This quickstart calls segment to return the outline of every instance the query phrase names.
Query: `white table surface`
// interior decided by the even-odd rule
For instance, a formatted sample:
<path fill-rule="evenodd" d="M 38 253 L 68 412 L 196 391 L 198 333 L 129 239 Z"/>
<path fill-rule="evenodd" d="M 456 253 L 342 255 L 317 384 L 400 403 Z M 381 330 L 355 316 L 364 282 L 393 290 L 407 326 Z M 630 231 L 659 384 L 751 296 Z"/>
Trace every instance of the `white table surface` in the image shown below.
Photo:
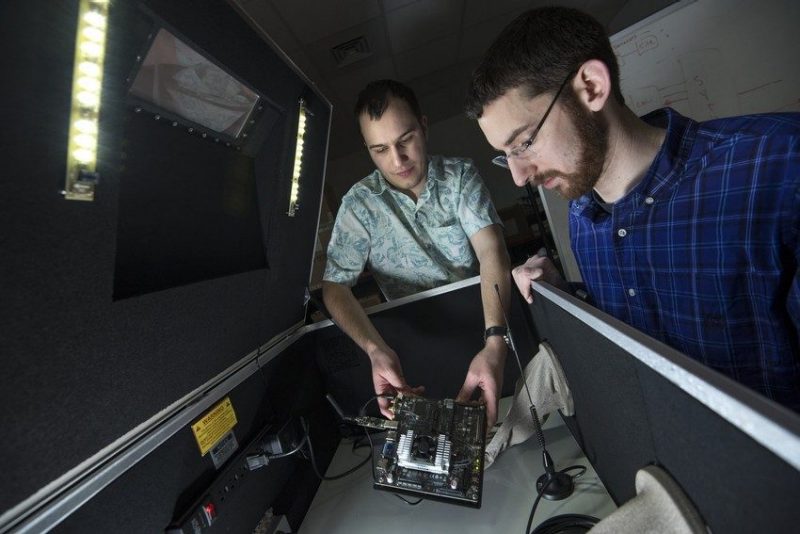
<path fill-rule="evenodd" d="M 535 481 L 543 472 L 541 449 L 533 436 L 528 441 L 504 451 L 485 472 L 481 509 L 476 509 L 427 499 L 415 506 L 410 506 L 390 492 L 373 489 L 370 462 L 346 478 L 322 483 L 300 528 L 301 534 L 330 533 L 359 533 L 406 534 L 419 532 L 468 534 L 477 533 L 523 533 L 536 495 Z M 558 413 L 551 415 L 543 429 L 547 447 L 558 469 L 577 464 L 586 465 L 587 472 L 575 481 L 575 492 L 569 498 L 559 501 L 540 500 L 533 523 L 534 527 L 549 517 L 567 513 L 577 513 L 602 518 L 617 509 L 596 473 L 585 457 Z M 351 440 L 342 440 L 328 469 L 327 475 L 340 473 L 357 464 L 367 452 L 366 447 L 353 452 Z M 417 501 L 416 496 L 404 495 L 408 500 Z"/>

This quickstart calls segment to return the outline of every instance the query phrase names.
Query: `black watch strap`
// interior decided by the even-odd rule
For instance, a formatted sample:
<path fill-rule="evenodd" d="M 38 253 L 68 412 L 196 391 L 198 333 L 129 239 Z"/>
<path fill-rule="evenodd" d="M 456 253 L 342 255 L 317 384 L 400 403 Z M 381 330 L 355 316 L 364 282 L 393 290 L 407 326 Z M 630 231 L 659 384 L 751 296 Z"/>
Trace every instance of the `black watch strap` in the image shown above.
<path fill-rule="evenodd" d="M 494 336 L 502 336 L 505 342 L 507 337 L 507 328 L 504 326 L 491 326 L 485 330 L 484 337 L 484 341 L 488 340 L 489 337 Z"/>

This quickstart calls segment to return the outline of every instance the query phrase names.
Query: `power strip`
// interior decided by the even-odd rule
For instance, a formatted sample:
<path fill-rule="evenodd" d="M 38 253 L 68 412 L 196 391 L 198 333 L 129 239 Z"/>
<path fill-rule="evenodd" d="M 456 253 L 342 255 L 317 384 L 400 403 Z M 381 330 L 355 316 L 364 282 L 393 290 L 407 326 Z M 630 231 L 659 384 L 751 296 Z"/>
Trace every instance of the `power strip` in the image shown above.
<path fill-rule="evenodd" d="M 254 475 L 253 470 L 269 464 L 268 455 L 286 451 L 286 447 L 297 445 L 296 429 L 291 421 L 276 431 L 276 425 L 266 425 L 248 445 L 238 453 L 218 475 L 203 495 L 193 503 L 185 513 L 164 531 L 168 534 L 199 534 L 213 531 L 212 527 L 225 512 L 234 498 L 239 498 L 241 489 Z M 254 465 L 253 457 L 266 458 L 258 465 Z M 277 445 L 278 451 L 274 451 Z"/>

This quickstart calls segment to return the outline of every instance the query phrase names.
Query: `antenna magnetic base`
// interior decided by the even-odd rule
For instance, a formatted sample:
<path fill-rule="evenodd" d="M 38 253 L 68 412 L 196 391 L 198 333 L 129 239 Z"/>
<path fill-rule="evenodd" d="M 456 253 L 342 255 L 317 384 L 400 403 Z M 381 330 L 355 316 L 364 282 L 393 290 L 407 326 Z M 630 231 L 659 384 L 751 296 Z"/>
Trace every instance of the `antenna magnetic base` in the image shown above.
<path fill-rule="evenodd" d="M 536 484 L 537 492 L 541 493 L 543 498 L 555 501 L 564 499 L 568 497 L 573 493 L 574 487 L 573 479 L 569 474 L 561 472 L 556 472 L 552 474 L 546 473 L 538 478 Z"/>

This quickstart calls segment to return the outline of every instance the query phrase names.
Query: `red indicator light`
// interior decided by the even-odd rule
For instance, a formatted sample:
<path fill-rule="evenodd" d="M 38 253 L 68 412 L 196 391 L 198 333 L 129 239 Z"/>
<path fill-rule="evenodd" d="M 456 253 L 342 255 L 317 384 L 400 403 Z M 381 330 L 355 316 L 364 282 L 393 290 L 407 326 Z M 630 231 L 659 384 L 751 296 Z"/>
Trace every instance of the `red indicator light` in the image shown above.
<path fill-rule="evenodd" d="M 211 502 L 206 502 L 202 507 L 208 525 L 211 525 L 216 517 L 217 514 L 215 505 Z"/>

